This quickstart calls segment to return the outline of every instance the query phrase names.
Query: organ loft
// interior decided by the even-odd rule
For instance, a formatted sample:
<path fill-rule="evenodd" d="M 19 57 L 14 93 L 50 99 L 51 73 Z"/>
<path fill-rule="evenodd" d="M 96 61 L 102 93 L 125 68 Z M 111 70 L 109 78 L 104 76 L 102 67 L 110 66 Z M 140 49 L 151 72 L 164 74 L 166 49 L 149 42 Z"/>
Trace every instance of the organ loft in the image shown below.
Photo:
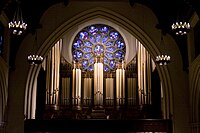
<path fill-rule="evenodd" d="M 129 42 L 131 46 L 127 49 L 126 42 L 120 32 L 110 26 L 102 24 L 97 24 L 93 25 L 89 25 L 78 32 L 72 42 L 71 53 L 71 61 L 62 55 L 64 49 L 62 40 L 58 41 L 49 53 L 42 65 L 41 69 L 38 76 L 37 89 L 37 93 L 44 93 L 36 99 L 39 101 L 36 105 L 36 118 L 43 119 L 132 119 L 155 118 L 162 118 L 162 110 L 161 106 L 162 100 L 161 85 L 155 64 L 150 55 L 140 42 L 136 39 L 131 42 Z M 126 56 L 127 52 L 132 52 L 133 54 L 129 60 Z M 41 97 L 45 95 L 45 99 Z"/>

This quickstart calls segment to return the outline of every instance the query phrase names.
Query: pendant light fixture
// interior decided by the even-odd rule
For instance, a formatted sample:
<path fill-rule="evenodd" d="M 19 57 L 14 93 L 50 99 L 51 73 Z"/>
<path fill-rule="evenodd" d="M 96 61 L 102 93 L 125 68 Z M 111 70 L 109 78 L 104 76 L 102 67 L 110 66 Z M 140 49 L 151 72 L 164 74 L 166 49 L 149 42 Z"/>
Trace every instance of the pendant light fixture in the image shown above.
<path fill-rule="evenodd" d="M 160 54 L 162 55 L 157 55 L 156 58 L 156 63 L 160 65 L 167 65 L 170 61 L 171 59 L 169 55 L 165 54 Z M 165 47 L 164 44 L 165 46 L 163 38 L 163 34 L 161 31 L 161 42 L 160 43 L 161 47 L 165 48 L 163 47 Z M 165 50 L 164 48 L 163 50 Z"/>
<path fill-rule="evenodd" d="M 33 43 L 33 54 L 30 54 L 27 59 L 28 59 L 28 63 L 31 65 L 37 65 L 42 63 L 43 59 L 43 57 L 37 54 L 34 54 L 37 52 L 35 52 L 37 49 L 37 30 L 35 33 L 35 46 L 36 46 L 35 48 Z"/>
<path fill-rule="evenodd" d="M 187 11 L 188 6 L 187 3 L 183 2 L 180 4 L 183 4 L 179 6 L 179 9 L 177 19 L 171 26 L 172 30 L 174 31 L 176 35 L 184 35 L 188 33 L 190 31 L 191 27 L 190 23 L 186 21 L 185 20 L 185 13 L 183 13 L 183 11 Z"/>
<path fill-rule="evenodd" d="M 22 15 L 22 11 L 20 6 L 20 2 L 17 0 L 16 1 L 17 3 L 16 10 L 14 14 L 13 20 L 12 21 L 8 23 L 9 29 L 11 29 L 12 33 L 15 35 L 20 35 L 26 30 L 27 26 L 27 25 L 23 20 Z"/>
<path fill-rule="evenodd" d="M 177 21 L 172 24 L 172 29 L 175 33 L 177 35 L 184 35 L 188 33 L 190 29 L 190 24 L 188 22 L 182 21 Z"/>

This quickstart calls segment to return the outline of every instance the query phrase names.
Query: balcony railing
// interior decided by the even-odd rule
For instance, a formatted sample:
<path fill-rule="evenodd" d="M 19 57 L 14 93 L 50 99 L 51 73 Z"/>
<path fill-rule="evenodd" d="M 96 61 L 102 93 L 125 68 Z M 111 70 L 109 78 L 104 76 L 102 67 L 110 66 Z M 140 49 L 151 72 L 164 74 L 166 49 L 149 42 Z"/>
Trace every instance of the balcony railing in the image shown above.
<path fill-rule="evenodd" d="M 105 98 L 103 103 L 105 104 L 102 106 L 107 107 L 112 107 L 116 104 L 118 106 L 124 106 L 127 101 L 127 106 L 129 106 L 129 107 L 138 105 L 136 99 L 137 98 L 130 98 L 126 99 L 124 98 L 120 98 L 116 99 L 116 102 L 114 98 L 106 97 L 108 98 Z M 92 98 L 88 97 L 81 99 L 75 98 L 69 99 L 71 98 L 66 98 L 63 100 L 62 101 L 60 104 L 60 105 L 65 106 L 71 106 L 71 104 L 74 106 L 78 106 L 78 105 L 80 101 L 81 106 L 86 107 L 91 107 L 94 102 Z"/>

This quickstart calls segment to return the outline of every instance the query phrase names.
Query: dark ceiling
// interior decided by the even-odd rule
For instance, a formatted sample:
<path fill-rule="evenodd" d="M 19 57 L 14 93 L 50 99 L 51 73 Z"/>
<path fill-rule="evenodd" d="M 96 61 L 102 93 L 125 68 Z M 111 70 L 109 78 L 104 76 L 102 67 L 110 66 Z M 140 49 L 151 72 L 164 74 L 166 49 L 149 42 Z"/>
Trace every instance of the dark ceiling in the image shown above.
<path fill-rule="evenodd" d="M 187 56 L 187 52 L 186 37 L 182 36 L 177 36 L 172 32 L 171 28 L 171 24 L 176 20 L 178 15 L 184 17 L 183 19 L 188 20 L 190 18 L 194 11 L 199 15 L 200 13 L 200 4 L 198 4 L 198 0 L 97 0 L 100 1 L 121 1 L 128 2 L 132 7 L 136 3 L 144 4 L 145 5 L 151 9 L 156 15 L 159 21 L 159 24 L 155 26 L 156 28 L 161 29 L 166 33 L 172 35 L 175 39 L 176 40 L 182 54 L 182 58 L 184 58 L 184 64 L 183 69 L 188 67 Z M 39 20 L 42 15 L 46 9 L 54 4 L 61 2 L 63 2 L 63 4 L 67 6 L 70 1 L 71 0 L 0 0 L 0 12 L 4 11 L 8 17 L 10 21 L 13 19 L 13 15 L 15 11 L 17 1 L 18 2 L 20 2 L 22 8 L 23 18 L 24 20 L 28 25 L 26 33 L 23 36 L 19 37 L 12 36 L 13 43 L 14 42 L 15 42 L 15 46 L 11 46 L 15 49 L 15 52 L 17 47 L 19 47 L 16 43 L 17 41 L 20 45 L 20 42 L 26 34 L 34 31 L 35 29 L 43 27 L 39 24 Z M 13 64 L 14 60 L 11 56 L 11 64 Z M 91 0 L 84 0 L 86 1 L 93 1 Z M 13 51 L 11 50 L 12 53 L 16 53 Z"/>

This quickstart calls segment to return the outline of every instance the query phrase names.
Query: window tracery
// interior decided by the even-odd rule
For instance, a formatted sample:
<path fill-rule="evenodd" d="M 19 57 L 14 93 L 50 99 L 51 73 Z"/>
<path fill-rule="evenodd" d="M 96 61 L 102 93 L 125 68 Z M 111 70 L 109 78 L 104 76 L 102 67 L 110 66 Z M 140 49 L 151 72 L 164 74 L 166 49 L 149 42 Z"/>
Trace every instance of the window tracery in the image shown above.
<path fill-rule="evenodd" d="M 94 24 L 96 25 L 91 25 L 86 27 L 79 32 L 76 36 L 73 42 L 72 46 L 73 60 L 80 62 L 82 65 L 82 70 L 85 71 L 93 71 L 94 67 L 94 57 L 97 56 L 103 55 L 104 57 L 104 71 L 106 72 L 115 70 L 116 64 L 119 61 L 124 60 L 126 51 L 126 48 L 124 40 L 120 33 L 110 26 L 109 26 L 102 24 Z"/>

